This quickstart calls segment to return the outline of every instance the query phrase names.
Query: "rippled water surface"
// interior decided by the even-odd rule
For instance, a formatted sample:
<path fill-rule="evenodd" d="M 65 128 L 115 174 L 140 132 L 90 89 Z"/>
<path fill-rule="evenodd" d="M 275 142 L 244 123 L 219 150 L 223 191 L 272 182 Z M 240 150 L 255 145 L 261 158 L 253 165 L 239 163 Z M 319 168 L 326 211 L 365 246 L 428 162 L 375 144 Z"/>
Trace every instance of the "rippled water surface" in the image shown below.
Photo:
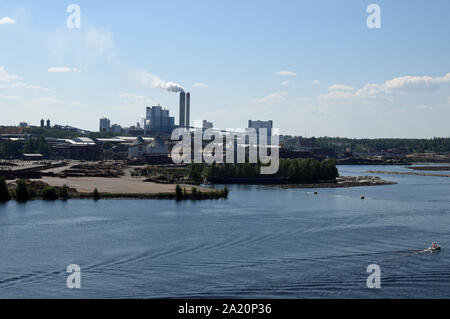
<path fill-rule="evenodd" d="M 319 189 L 317 196 L 312 189 L 280 189 L 263 186 L 232 186 L 229 200 L 182 202 L 155 200 L 70 200 L 66 202 L 33 201 L 23 205 L 12 202 L 0 206 L 0 298 L 94 298 L 212 297 L 339 298 L 450 298 L 450 178 L 413 176 L 385 175 L 381 177 L 400 183 L 391 186 L 331 189 Z M 71 290 L 66 287 L 66 266 L 78 263 L 82 272 L 82 290 Z M 366 269 L 369 264 L 380 264 L 382 289 L 366 289 Z M 345 166 L 340 168 L 341 175 L 360 175 L 363 170 L 386 170 L 407 171 L 403 167 Z M 439 241 L 443 247 L 442 252 L 433 254 L 416 253 L 421 249 L 428 247 L 431 241 Z"/>

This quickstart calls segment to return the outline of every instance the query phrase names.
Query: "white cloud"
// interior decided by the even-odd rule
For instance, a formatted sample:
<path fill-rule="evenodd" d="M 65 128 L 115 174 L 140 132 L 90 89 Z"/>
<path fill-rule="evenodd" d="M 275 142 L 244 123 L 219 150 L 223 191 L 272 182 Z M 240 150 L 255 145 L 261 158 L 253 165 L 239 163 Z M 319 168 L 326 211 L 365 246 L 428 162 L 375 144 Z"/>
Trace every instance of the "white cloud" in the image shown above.
<path fill-rule="evenodd" d="M 48 72 L 51 73 L 56 73 L 71 72 L 71 69 L 66 67 L 50 67 L 49 69 L 48 67 Z"/>
<path fill-rule="evenodd" d="M 354 87 L 340 84 L 335 84 L 329 87 L 329 91 L 354 91 L 355 89 Z"/>
<path fill-rule="evenodd" d="M 82 71 L 80 70 L 75 68 L 73 69 L 66 67 L 50 67 L 49 69 L 48 67 L 48 72 L 51 73 L 63 73 L 74 72 L 78 73 Z"/>
<path fill-rule="evenodd" d="M 417 104 L 416 109 L 428 110 L 433 108 L 432 107 L 427 105 L 418 105 Z"/>
<path fill-rule="evenodd" d="M 195 87 L 205 87 L 208 85 L 204 83 L 196 83 L 192 85 Z"/>
<path fill-rule="evenodd" d="M 16 21 L 13 19 L 8 17 L 4 17 L 0 19 L 0 25 L 15 24 L 16 24 Z"/>
<path fill-rule="evenodd" d="M 51 90 L 48 88 L 36 85 L 25 84 L 24 82 L 16 82 L 6 85 L 0 86 L 0 88 L 14 89 L 18 89 L 22 88 L 27 89 L 39 90 L 47 92 L 48 92 Z"/>
<path fill-rule="evenodd" d="M 290 76 L 295 76 L 298 74 L 294 73 L 296 72 L 290 71 L 283 70 L 283 71 L 276 72 L 277 75 Z"/>
<path fill-rule="evenodd" d="M 440 89 L 441 84 L 450 83 L 450 73 L 448 73 L 442 77 L 420 76 L 409 76 L 397 77 L 380 84 L 369 83 L 359 89 L 345 85 L 337 84 L 334 85 L 329 88 L 330 93 L 319 96 L 319 99 L 324 100 L 355 99 L 362 100 L 384 98 L 392 94 L 409 92 L 428 91 L 434 91 Z"/>
<path fill-rule="evenodd" d="M 4 67 L 0 67 L 0 82 L 6 82 L 9 84 L 1 85 L 0 88 L 14 89 L 19 88 L 21 88 L 39 90 L 46 91 L 50 91 L 50 89 L 36 85 L 33 85 L 27 84 L 21 81 L 22 80 L 19 76 L 11 75 L 6 71 Z"/>
<path fill-rule="evenodd" d="M 391 80 L 385 82 L 383 86 L 387 90 L 434 90 L 439 89 L 439 84 L 448 83 L 450 82 L 450 73 L 448 73 L 442 77 L 436 77 L 434 78 L 430 76 L 410 76 L 398 77 Z"/>
<path fill-rule="evenodd" d="M 329 93 L 322 95 L 319 96 L 319 100 L 343 100 L 343 99 L 347 100 L 354 99 L 356 98 L 354 92 L 348 91 L 330 91 Z"/>
<path fill-rule="evenodd" d="M 19 100 L 23 98 L 20 96 L 14 96 L 4 95 L 0 95 L 0 99 L 15 100 Z"/>
<path fill-rule="evenodd" d="M 313 80 L 312 83 L 314 85 L 316 85 L 320 83 L 318 80 Z"/>
<path fill-rule="evenodd" d="M 51 73 L 58 73 L 71 72 L 71 69 L 66 67 L 50 67 L 52 68 L 48 68 L 48 72 Z"/>
<path fill-rule="evenodd" d="M 281 85 L 286 86 L 290 84 L 290 81 L 288 80 L 281 82 Z"/>
<path fill-rule="evenodd" d="M 0 82 L 11 82 L 12 80 L 16 80 L 21 79 L 17 76 L 11 75 L 7 72 L 6 71 L 4 67 L 0 67 Z"/>
<path fill-rule="evenodd" d="M 285 100 L 285 96 L 287 95 L 287 92 L 276 92 L 278 93 L 273 93 L 268 95 L 265 97 L 258 99 L 253 100 L 254 102 L 259 103 L 275 102 L 279 102 Z"/>

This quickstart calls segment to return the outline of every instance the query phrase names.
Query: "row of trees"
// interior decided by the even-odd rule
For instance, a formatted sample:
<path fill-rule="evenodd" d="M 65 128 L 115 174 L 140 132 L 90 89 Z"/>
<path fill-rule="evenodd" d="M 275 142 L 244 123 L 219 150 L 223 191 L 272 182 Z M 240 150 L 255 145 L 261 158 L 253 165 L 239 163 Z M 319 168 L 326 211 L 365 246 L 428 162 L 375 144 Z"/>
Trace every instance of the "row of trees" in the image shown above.
<path fill-rule="evenodd" d="M 8 140 L 0 142 L 0 158 L 15 158 L 20 157 L 21 154 L 28 154 L 39 153 L 45 156 L 51 155 L 52 153 L 51 147 L 45 140 L 42 136 L 40 137 L 27 139 L 25 142 L 13 141 Z"/>
<path fill-rule="evenodd" d="M 320 162 L 314 159 L 280 159 L 279 171 L 271 177 L 285 179 L 292 182 L 307 182 L 321 180 L 333 180 L 339 176 L 335 160 L 329 159 Z M 190 164 L 188 168 L 189 179 L 200 182 L 205 178 L 211 178 L 215 177 L 226 178 L 255 178 L 262 177 L 267 178 L 272 176 L 260 175 L 261 167 L 261 163 L 255 164 L 243 163 L 241 164 L 215 164 L 211 165 L 203 164 Z"/>
<path fill-rule="evenodd" d="M 51 146 L 46 142 L 44 137 L 41 136 L 35 139 L 31 138 L 26 140 L 24 145 L 23 148 L 23 153 L 31 154 L 34 153 L 39 153 L 46 156 L 51 155 L 52 151 L 51 150 Z"/>
<path fill-rule="evenodd" d="M 175 189 L 175 193 L 176 199 L 177 201 L 182 200 L 191 199 L 189 200 L 211 199 L 228 198 L 229 192 L 228 188 L 225 186 L 223 190 L 213 190 L 205 192 L 200 191 L 196 187 L 192 187 L 191 191 L 189 194 L 184 186 L 182 189 L 181 186 L 177 185 Z"/>
<path fill-rule="evenodd" d="M 5 179 L 2 175 L 0 178 L 0 202 L 5 202 L 10 200 L 14 198 L 17 202 L 25 202 L 34 198 L 39 197 L 45 200 L 54 200 L 61 199 L 65 200 L 69 199 L 69 195 L 68 188 L 66 185 L 57 188 L 51 186 L 47 186 L 40 190 L 37 190 L 27 185 L 26 181 L 22 180 L 18 180 L 16 184 L 16 188 L 10 191 Z"/>
<path fill-rule="evenodd" d="M 322 137 L 316 138 L 312 138 L 304 139 L 308 144 L 323 148 L 331 148 L 338 152 L 342 152 L 348 149 L 354 152 L 363 153 L 378 153 L 385 150 L 392 149 L 398 149 L 402 148 L 407 150 L 412 153 L 434 152 L 441 153 L 446 153 L 450 152 L 450 138 L 415 139 L 395 138 L 363 139 L 355 139 L 336 137 Z M 297 148 L 299 139 L 298 137 L 284 136 L 284 144 L 288 147 L 293 148 Z"/>

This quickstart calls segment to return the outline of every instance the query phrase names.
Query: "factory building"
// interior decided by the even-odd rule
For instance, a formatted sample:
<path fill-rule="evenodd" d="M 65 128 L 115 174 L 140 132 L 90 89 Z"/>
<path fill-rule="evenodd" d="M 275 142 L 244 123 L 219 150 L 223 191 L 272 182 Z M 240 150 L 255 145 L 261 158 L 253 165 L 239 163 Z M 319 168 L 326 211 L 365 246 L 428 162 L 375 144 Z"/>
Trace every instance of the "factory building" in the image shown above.
<path fill-rule="evenodd" d="M 147 107 L 146 111 L 145 130 L 145 134 L 171 133 L 175 126 L 175 118 L 170 116 L 169 110 L 162 107 L 158 105 L 159 106 Z"/>

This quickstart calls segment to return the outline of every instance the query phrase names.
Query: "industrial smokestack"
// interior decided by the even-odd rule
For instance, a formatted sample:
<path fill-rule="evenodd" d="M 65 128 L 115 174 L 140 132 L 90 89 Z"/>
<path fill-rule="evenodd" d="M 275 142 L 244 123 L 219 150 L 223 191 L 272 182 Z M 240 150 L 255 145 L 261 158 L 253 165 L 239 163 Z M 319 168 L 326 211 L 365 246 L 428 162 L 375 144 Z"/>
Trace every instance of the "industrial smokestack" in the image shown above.
<path fill-rule="evenodd" d="M 180 127 L 184 127 L 186 123 L 185 117 L 186 119 L 186 112 L 185 114 L 186 108 L 186 96 L 185 92 L 181 92 L 180 94 L 180 98 L 179 115 L 180 113 L 179 125 Z"/>
<path fill-rule="evenodd" d="M 187 93 L 186 96 L 186 112 L 185 117 L 186 115 L 185 121 L 186 127 L 190 127 L 190 93 Z"/>

